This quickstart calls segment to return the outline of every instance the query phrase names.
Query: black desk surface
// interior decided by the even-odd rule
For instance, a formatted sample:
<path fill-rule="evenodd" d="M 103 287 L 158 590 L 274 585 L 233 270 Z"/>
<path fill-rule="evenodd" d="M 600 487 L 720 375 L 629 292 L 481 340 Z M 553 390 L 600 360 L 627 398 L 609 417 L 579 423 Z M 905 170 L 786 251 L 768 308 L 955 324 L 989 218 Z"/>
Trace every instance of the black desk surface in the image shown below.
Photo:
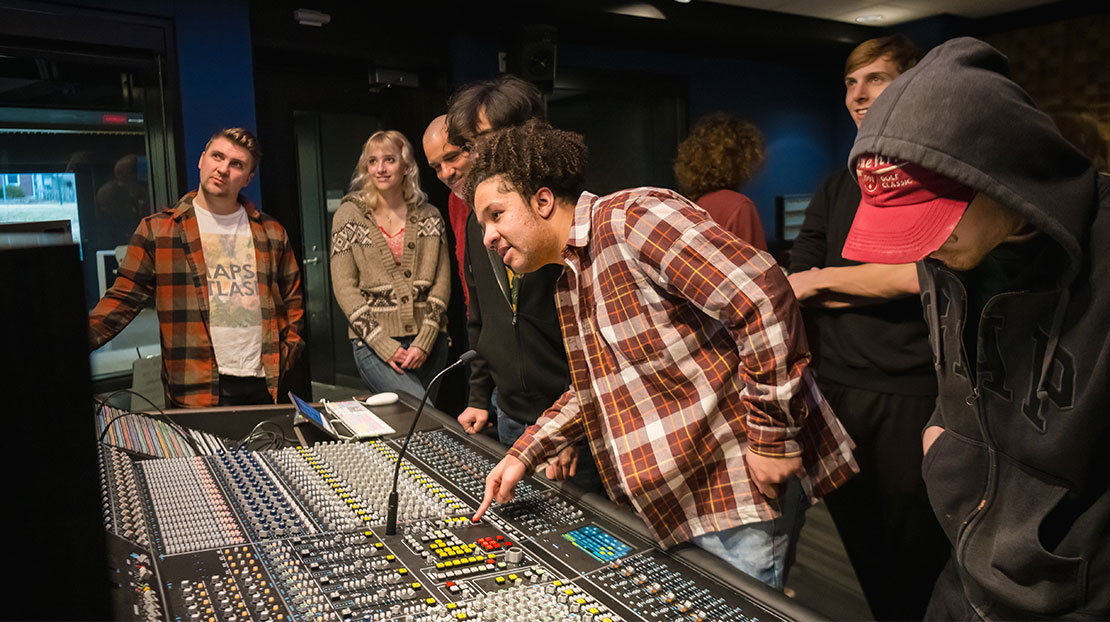
<path fill-rule="evenodd" d="M 288 439 L 298 439 L 296 427 L 292 424 L 296 409 L 291 404 L 221 407 L 202 409 L 178 409 L 166 411 L 168 415 L 180 425 L 210 433 L 227 439 L 236 440 L 246 437 L 259 422 L 268 421 L 280 426 Z M 388 438 L 403 437 L 408 431 L 420 400 L 401 392 L 399 402 L 386 406 L 373 406 L 372 411 L 397 431 Z M 435 429 L 454 423 L 454 419 L 427 405 L 417 426 L 417 431 Z M 309 430 L 301 433 L 311 439 L 314 432 Z M 312 403 L 314 407 L 320 408 L 320 403 Z M 366 398 L 364 394 L 354 398 Z"/>

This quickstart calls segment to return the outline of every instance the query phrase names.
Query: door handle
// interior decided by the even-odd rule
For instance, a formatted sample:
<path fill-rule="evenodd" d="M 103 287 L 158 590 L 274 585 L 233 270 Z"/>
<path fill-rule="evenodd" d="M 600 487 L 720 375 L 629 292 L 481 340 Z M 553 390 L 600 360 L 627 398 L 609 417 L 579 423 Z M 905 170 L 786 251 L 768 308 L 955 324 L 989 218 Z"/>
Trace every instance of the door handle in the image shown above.
<path fill-rule="evenodd" d="M 319 258 L 314 257 L 314 258 L 305 259 L 304 258 L 303 263 L 307 265 L 310 264 L 315 264 L 319 262 Z"/>

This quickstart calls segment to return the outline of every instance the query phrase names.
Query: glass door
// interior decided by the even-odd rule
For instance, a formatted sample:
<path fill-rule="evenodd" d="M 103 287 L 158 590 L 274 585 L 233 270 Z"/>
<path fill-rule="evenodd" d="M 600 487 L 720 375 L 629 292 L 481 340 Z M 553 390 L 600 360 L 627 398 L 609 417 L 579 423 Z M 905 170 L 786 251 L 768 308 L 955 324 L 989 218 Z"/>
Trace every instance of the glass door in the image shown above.
<path fill-rule="evenodd" d="M 164 56 L 155 52 L 74 51 L 72 44 L 62 50 L 43 42 L 18 46 L 0 46 L 0 218 L 1 224 L 66 221 L 80 252 L 86 302 L 90 310 L 114 280 L 118 259 L 140 220 L 161 205 L 171 205 L 177 193 L 177 170 L 170 125 L 166 117 Z M 93 379 L 128 375 L 135 358 L 160 354 L 157 322 L 152 309 L 146 309 L 116 338 L 91 356 Z"/>
<path fill-rule="evenodd" d="M 301 222 L 304 241 L 304 281 L 309 332 L 314 337 L 309 352 L 312 380 L 326 384 L 359 387 L 363 386 L 353 359 L 351 346 L 347 334 L 347 321 L 332 292 L 329 265 L 331 221 L 346 191 L 364 143 L 371 134 L 381 128 L 379 118 L 370 115 L 318 112 L 294 112 Z"/>

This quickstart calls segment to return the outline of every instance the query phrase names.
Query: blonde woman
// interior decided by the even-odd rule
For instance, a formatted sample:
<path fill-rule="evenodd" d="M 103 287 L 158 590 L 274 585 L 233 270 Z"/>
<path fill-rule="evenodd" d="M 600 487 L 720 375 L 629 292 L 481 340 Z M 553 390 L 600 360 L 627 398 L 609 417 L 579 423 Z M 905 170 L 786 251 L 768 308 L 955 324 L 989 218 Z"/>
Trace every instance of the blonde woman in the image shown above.
<path fill-rule="evenodd" d="M 450 270 L 444 223 L 420 187 L 418 171 L 410 142 L 397 131 L 378 131 L 366 141 L 347 193 L 335 215 L 332 226 L 331 274 L 334 294 L 348 319 L 350 340 L 362 380 L 375 392 L 402 390 L 420 398 L 430 379 L 445 366 L 447 354 L 446 308 L 450 293 Z"/>

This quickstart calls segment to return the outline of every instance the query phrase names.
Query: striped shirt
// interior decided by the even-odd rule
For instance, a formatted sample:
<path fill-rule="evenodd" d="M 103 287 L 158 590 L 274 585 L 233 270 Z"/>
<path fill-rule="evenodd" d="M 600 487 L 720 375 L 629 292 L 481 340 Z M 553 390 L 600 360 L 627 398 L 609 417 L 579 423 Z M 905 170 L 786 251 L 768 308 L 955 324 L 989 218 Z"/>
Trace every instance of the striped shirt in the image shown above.
<path fill-rule="evenodd" d="M 808 367 L 810 357 L 799 308 L 784 273 L 772 259 L 714 223 L 702 209 L 670 190 L 640 187 L 600 198 L 584 192 L 576 205 L 574 220 L 563 257 L 567 267 L 557 285 L 556 296 L 573 385 L 509 451 L 531 469 L 582 437 L 587 437 L 608 492 L 616 502 L 633 507 L 664 547 L 704 534 L 777 517 L 777 511 L 760 495 L 744 464 L 747 451 L 774 457 L 801 456 L 806 473 L 801 484 L 812 499 L 829 493 L 858 471 L 851 453 L 853 444 L 819 391 Z"/>
<path fill-rule="evenodd" d="M 90 349 L 96 349 L 116 336 L 153 297 L 159 321 L 164 384 L 168 407 L 206 407 L 219 405 L 219 377 L 209 324 L 209 296 L 206 264 L 193 204 L 194 191 L 181 198 L 177 206 L 144 218 L 134 233 L 114 283 L 90 314 Z M 261 358 L 270 395 L 276 402 L 278 381 L 304 347 L 304 310 L 299 269 L 285 229 L 273 218 L 260 212 L 246 198 L 238 197 L 246 211 L 253 239 L 261 314 L 262 347 Z"/>

